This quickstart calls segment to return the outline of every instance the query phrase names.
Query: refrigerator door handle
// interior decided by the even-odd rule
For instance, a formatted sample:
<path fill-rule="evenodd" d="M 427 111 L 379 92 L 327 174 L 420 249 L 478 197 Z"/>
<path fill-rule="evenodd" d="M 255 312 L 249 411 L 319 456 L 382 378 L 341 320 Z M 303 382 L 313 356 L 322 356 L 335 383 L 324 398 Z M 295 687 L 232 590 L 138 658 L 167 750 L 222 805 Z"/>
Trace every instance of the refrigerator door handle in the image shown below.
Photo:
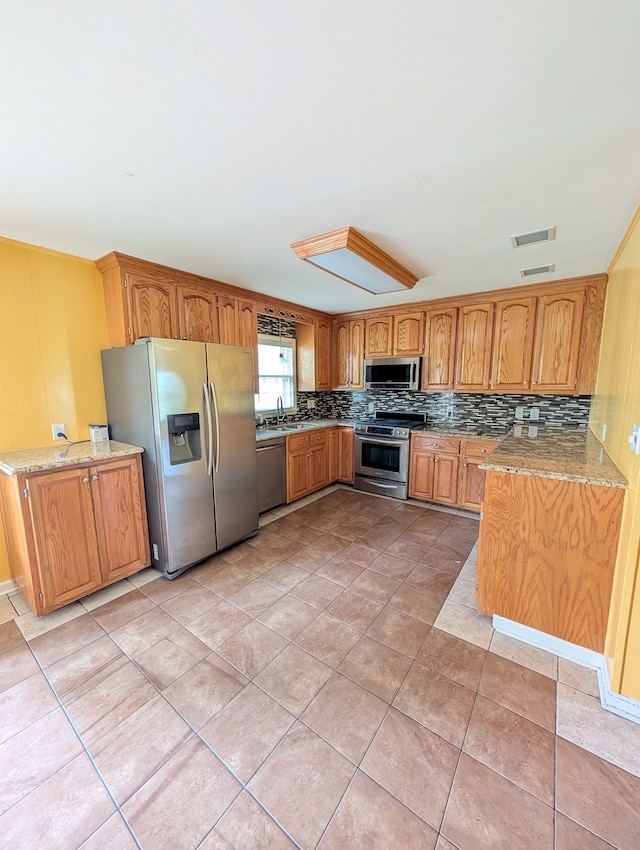
<path fill-rule="evenodd" d="M 209 383 L 213 404 L 213 410 L 215 418 L 216 441 L 215 444 L 215 460 L 213 463 L 213 470 L 217 473 L 219 468 L 220 444 L 220 419 L 216 392 L 214 382 Z"/>
<path fill-rule="evenodd" d="M 207 423 L 207 431 L 208 435 L 207 446 L 207 475 L 212 475 L 213 459 L 213 432 L 211 407 L 207 384 L 203 382 L 203 391 L 205 403 L 205 411 Z"/>

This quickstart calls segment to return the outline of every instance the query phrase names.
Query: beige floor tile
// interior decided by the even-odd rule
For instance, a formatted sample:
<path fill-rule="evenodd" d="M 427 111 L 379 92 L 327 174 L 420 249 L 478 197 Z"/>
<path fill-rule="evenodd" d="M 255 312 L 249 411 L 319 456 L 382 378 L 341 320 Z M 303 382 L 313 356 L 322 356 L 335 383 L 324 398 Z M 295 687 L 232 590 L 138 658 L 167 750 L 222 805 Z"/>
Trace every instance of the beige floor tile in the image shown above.
<path fill-rule="evenodd" d="M 444 602 L 442 597 L 423 589 L 403 584 L 388 602 L 389 606 L 401 611 L 429 625 L 433 624 L 437 617 Z"/>
<path fill-rule="evenodd" d="M 124 820 L 120 814 L 117 813 L 112 816 L 88 838 L 85 842 L 81 844 L 79 850 L 137 850 L 137 845 L 132 836 Z"/>
<path fill-rule="evenodd" d="M 539 800 L 482 764 L 463 753 L 456 774 L 441 829 L 443 835 L 461 850 L 553 850 L 554 840 L 554 810 Z"/>
<path fill-rule="evenodd" d="M 367 635 L 412 658 L 416 656 L 430 630 L 430 626 L 420 620 L 410 616 L 387 605 L 376 618 L 366 632 Z"/>
<path fill-rule="evenodd" d="M 188 630 L 212 649 L 215 649 L 227 640 L 234 634 L 250 622 L 252 618 L 246 613 L 228 602 L 223 601 L 213 609 L 191 621 L 188 625 Z"/>
<path fill-rule="evenodd" d="M 219 596 L 203 586 L 193 581 L 193 587 L 188 587 L 182 592 L 164 602 L 161 607 L 172 617 L 182 624 L 187 623 L 218 605 L 223 600 Z"/>
<path fill-rule="evenodd" d="M 347 656 L 338 669 L 347 676 L 388 703 L 392 702 L 410 667 L 412 662 L 409 657 L 365 635 L 360 640 Z"/>
<path fill-rule="evenodd" d="M 19 646 L 25 646 L 25 640 L 20 630 L 14 621 L 8 621 L 0 625 L 0 655 Z"/>
<path fill-rule="evenodd" d="M 490 646 L 490 651 L 495 654 L 519 664 L 553 679 L 557 679 L 558 665 L 558 656 L 498 632 L 494 632 Z"/>
<path fill-rule="evenodd" d="M 9 594 L 7 598 L 17 616 L 20 616 L 31 613 L 31 609 L 26 600 L 18 590 Z"/>
<path fill-rule="evenodd" d="M 11 687 L 0 694 L 0 716 L 2 720 L 0 727 L 0 744 L 7 740 L 58 707 L 58 702 L 43 674 L 37 673 Z"/>
<path fill-rule="evenodd" d="M 269 816 L 247 792 L 243 792 L 233 803 L 197 850 L 263 850 L 295 850 L 295 845 Z"/>
<path fill-rule="evenodd" d="M 259 616 L 258 620 L 287 639 L 292 640 L 314 619 L 319 615 L 319 610 L 289 595 L 285 595 Z"/>
<path fill-rule="evenodd" d="M 49 848 L 77 848 L 116 811 L 113 803 L 86 754 L 82 753 L 6 812 L 0 818 L 0 833 L 4 846 L 13 850 L 32 850 L 43 846 L 43 836 Z"/>
<path fill-rule="evenodd" d="M 486 658 L 487 652 L 474 644 L 442 631 L 434 627 L 429 632 L 417 657 L 419 662 L 473 690 L 477 690 Z"/>
<path fill-rule="evenodd" d="M 26 613 L 17 617 L 15 621 L 26 640 L 30 640 L 74 619 L 83 616 L 86 612 L 80 603 L 76 602 L 66 606 L 51 613 L 37 618 L 34 613 Z"/>
<path fill-rule="evenodd" d="M 165 764 L 193 735 L 193 731 L 165 700 L 159 694 L 128 717 L 89 748 L 91 756 L 117 803 L 121 805 Z"/>
<path fill-rule="evenodd" d="M 355 770 L 354 765 L 304 725 L 297 723 L 287 734 L 248 784 L 248 789 L 304 850 L 310 850 L 315 847 L 327 823 L 349 783 Z"/>
<path fill-rule="evenodd" d="M 176 631 L 140 654 L 136 656 L 136 664 L 158 689 L 162 691 L 211 653 L 210 649 L 185 629 Z"/>
<path fill-rule="evenodd" d="M 557 807 L 559 811 L 620 850 L 637 850 L 640 833 L 640 812 L 637 805 L 640 795 L 640 779 L 571 743 L 559 738 L 557 744 Z"/>
<path fill-rule="evenodd" d="M 122 811 L 142 848 L 196 848 L 241 790 L 241 786 L 232 775 L 199 739 L 193 739 L 168 762 L 138 791 L 123 806 Z"/>
<path fill-rule="evenodd" d="M 556 711 L 556 684 L 555 680 L 489 652 L 486 660 L 479 687 L 478 693 L 521 715 L 551 731 L 555 731 Z"/>
<path fill-rule="evenodd" d="M 287 644 L 287 640 L 258 621 L 253 621 L 232 636 L 218 648 L 217 652 L 249 679 L 253 678 L 277 656 Z"/>
<path fill-rule="evenodd" d="M 433 850 L 437 835 L 435 831 L 381 787 L 362 772 L 358 771 L 342 800 L 330 824 L 319 845 L 319 850 L 389 850 L 393 848 L 419 848 L 423 850 Z"/>
<path fill-rule="evenodd" d="M 557 734 L 640 778 L 640 725 L 603 709 L 598 699 L 558 682 L 557 703 Z"/>
<path fill-rule="evenodd" d="M 437 629 L 454 635 L 460 638 L 488 650 L 493 634 L 493 628 L 490 617 L 474 611 L 466 606 L 446 600 L 433 624 Z"/>
<path fill-rule="evenodd" d="M 196 731 L 203 726 L 235 696 L 241 691 L 248 681 L 241 673 L 219 656 L 213 652 L 165 689 L 163 693 L 166 698 L 173 706 Z"/>
<path fill-rule="evenodd" d="M 163 610 L 154 606 L 153 609 L 132 620 L 119 628 L 109 633 L 111 637 L 129 657 L 134 658 L 155 644 L 161 641 L 179 628 L 179 623 Z"/>
<path fill-rule="evenodd" d="M 612 846 L 559 812 L 556 812 L 556 841 L 555 850 L 611 850 Z"/>
<path fill-rule="evenodd" d="M 82 598 L 81 603 L 85 610 L 91 612 L 109 602 L 124 596 L 134 590 L 134 586 L 129 581 L 125 579 L 101 589 L 88 596 Z"/>
<path fill-rule="evenodd" d="M 62 702 L 66 703 L 72 700 L 118 669 L 128 664 L 127 658 L 109 636 L 105 635 L 48 667 L 46 673 L 49 682 Z"/>
<path fill-rule="evenodd" d="M 349 587 L 334 600 L 326 609 L 326 613 L 337 618 L 343 622 L 361 632 L 366 630 L 383 608 L 384 604 L 359 593 Z"/>
<path fill-rule="evenodd" d="M 3 653 L 0 665 L 0 692 L 4 691 L 27 678 L 41 671 L 28 645 L 22 643 Z"/>
<path fill-rule="evenodd" d="M 294 723 L 296 718 L 278 703 L 253 684 L 249 684 L 210 721 L 200 731 L 200 736 L 224 762 L 243 784 L 247 782 Z"/>
<path fill-rule="evenodd" d="M 0 624 L 11 621 L 15 618 L 16 612 L 9 599 L 6 595 L 0 596 Z"/>
<path fill-rule="evenodd" d="M 326 684 L 301 716 L 301 720 L 340 752 L 356 764 L 360 762 L 388 709 L 388 705 L 373 694 L 337 672 Z"/>
<path fill-rule="evenodd" d="M 447 597 L 450 600 L 467 606 L 477 612 L 476 587 L 475 582 L 467 580 L 460 574 Z"/>
<path fill-rule="evenodd" d="M 589 668 L 567 660 L 562 658 L 558 658 L 558 681 L 569 687 L 580 691 L 591 696 L 599 698 L 599 692 L 598 679 L 596 671 Z"/>
<path fill-rule="evenodd" d="M 141 587 L 157 579 L 159 572 L 154 568 L 150 567 L 129 576 L 127 580 L 135 587 Z"/>
<path fill-rule="evenodd" d="M 107 632 L 111 632 L 134 620 L 150 610 L 155 610 L 157 606 L 151 599 L 138 590 L 130 588 L 128 593 L 111 600 L 93 610 L 92 614 L 97 621 Z"/>
<path fill-rule="evenodd" d="M 385 718 L 361 764 L 362 770 L 437 831 L 441 822 L 459 755 L 459 750 L 428 729 L 392 708 Z"/>
<path fill-rule="evenodd" d="M 56 662 L 95 641 L 105 636 L 105 631 L 90 614 L 86 613 L 81 616 L 56 628 L 55 631 L 48 632 L 29 641 L 29 645 L 42 667 L 47 667 Z"/>
<path fill-rule="evenodd" d="M 331 668 L 299 647 L 289 644 L 255 679 L 255 683 L 264 690 L 295 716 L 299 716 L 308 705 L 331 675 Z"/>
<path fill-rule="evenodd" d="M 312 606 L 320 610 L 324 609 L 338 596 L 343 592 L 343 586 L 326 578 L 316 574 L 312 574 L 306 578 L 292 589 L 291 595 Z"/>
<path fill-rule="evenodd" d="M 361 637 L 360 633 L 355 629 L 325 613 L 320 613 L 295 639 L 296 644 L 332 668 L 336 668 Z"/>

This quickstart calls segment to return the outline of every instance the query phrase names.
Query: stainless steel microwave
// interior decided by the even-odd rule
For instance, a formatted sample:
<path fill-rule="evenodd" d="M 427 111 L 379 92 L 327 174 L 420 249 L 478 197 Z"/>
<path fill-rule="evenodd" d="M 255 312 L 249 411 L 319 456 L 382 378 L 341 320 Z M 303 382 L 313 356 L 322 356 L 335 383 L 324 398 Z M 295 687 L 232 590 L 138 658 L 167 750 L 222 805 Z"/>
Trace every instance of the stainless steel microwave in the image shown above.
<path fill-rule="evenodd" d="M 387 389 L 419 390 L 420 372 L 420 358 L 415 356 L 410 358 L 384 358 L 366 359 L 364 363 L 365 367 L 365 390 Z"/>

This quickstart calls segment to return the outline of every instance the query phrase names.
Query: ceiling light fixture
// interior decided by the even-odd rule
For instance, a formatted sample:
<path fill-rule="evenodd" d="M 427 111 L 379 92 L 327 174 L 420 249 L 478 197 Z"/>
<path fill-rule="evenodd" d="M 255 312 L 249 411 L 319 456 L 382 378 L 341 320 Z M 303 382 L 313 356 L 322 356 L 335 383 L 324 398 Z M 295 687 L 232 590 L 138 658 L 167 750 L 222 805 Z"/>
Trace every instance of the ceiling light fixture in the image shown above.
<path fill-rule="evenodd" d="M 511 237 L 512 245 L 515 248 L 537 243 L 554 240 L 556 235 L 556 227 L 555 226 L 544 229 L 516 235 Z"/>
<path fill-rule="evenodd" d="M 348 227 L 292 244 L 291 247 L 298 257 L 349 283 L 353 284 L 374 294 L 380 294 L 414 288 L 418 278 L 380 249 L 352 227 Z"/>
<path fill-rule="evenodd" d="M 549 273 L 555 271 L 555 264 L 546 265 L 524 269 L 520 269 L 520 273 L 522 277 L 526 277 L 534 275 L 544 274 Z"/>

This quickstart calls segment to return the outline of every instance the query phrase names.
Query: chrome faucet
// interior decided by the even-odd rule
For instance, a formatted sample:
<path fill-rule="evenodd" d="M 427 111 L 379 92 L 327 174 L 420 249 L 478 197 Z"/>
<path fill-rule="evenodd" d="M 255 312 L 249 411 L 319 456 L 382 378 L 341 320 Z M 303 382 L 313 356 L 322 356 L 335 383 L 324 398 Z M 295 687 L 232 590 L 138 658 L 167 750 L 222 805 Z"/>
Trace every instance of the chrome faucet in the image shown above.
<path fill-rule="evenodd" d="M 277 424 L 281 424 L 286 421 L 286 417 L 284 411 L 282 396 L 278 396 L 276 404 L 276 416 Z"/>

